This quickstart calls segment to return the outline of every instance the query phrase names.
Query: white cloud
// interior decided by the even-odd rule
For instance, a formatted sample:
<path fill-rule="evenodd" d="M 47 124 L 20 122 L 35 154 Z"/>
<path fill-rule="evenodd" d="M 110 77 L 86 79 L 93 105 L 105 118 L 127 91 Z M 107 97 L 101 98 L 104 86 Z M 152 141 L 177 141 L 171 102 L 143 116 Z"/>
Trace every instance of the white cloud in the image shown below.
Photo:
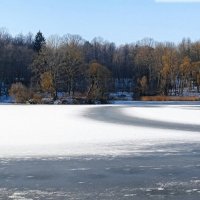
<path fill-rule="evenodd" d="M 160 3 L 200 3 L 200 0 L 155 0 L 155 2 Z"/>

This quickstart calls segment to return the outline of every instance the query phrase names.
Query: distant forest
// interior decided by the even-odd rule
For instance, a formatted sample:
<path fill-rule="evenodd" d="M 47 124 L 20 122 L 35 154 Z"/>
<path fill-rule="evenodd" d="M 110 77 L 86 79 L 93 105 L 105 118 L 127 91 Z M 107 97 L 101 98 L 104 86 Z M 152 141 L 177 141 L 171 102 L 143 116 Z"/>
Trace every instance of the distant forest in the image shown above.
<path fill-rule="evenodd" d="M 31 101 L 38 104 L 43 97 L 50 97 L 55 100 L 58 99 L 60 93 L 64 93 L 70 96 L 78 98 L 84 98 L 89 102 L 100 101 L 104 102 L 108 99 L 110 93 L 123 92 L 129 92 L 133 94 L 136 99 L 142 96 L 164 95 L 165 96 L 182 96 L 185 88 L 191 91 L 200 93 L 200 41 L 193 42 L 189 39 L 184 39 L 178 45 L 171 42 L 157 42 L 152 39 L 146 39 L 133 43 L 118 46 L 114 43 L 106 41 L 101 38 L 95 38 L 91 41 L 84 40 L 81 36 L 68 34 L 63 36 L 53 35 L 46 39 L 40 30 L 36 35 L 30 33 L 27 35 L 20 34 L 14 37 L 10 35 L 6 30 L 2 29 L 0 31 L 0 96 L 5 95 L 11 95 L 19 102 Z"/>

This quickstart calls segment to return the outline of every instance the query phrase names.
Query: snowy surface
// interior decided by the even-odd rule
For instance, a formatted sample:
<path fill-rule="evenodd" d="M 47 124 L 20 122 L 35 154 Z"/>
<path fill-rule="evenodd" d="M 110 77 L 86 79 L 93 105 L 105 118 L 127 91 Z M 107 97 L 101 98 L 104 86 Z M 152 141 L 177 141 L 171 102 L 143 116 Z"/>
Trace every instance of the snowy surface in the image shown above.
<path fill-rule="evenodd" d="M 146 147 L 154 145 L 163 144 L 191 142 L 200 142 L 200 134 L 196 132 L 187 132 L 181 131 L 151 128 L 146 128 L 134 126 L 129 126 L 110 123 L 106 123 L 83 117 L 88 112 L 90 112 L 90 108 L 96 107 L 91 105 L 83 106 L 28 106 L 2 105 L 0 108 L 0 119 L 1 123 L 0 140 L 0 157 L 25 156 L 59 156 L 82 155 L 122 155 L 140 151 L 145 151 Z M 147 118 L 170 121 L 175 121 L 199 124 L 200 120 L 198 116 L 200 116 L 200 110 L 196 107 L 192 108 L 180 106 L 167 106 L 163 105 L 155 108 L 141 107 L 128 107 L 121 108 L 121 112 L 127 115 L 136 115 L 142 118 Z M 114 107 L 118 105 L 111 105 Z"/>
<path fill-rule="evenodd" d="M 128 108 L 124 108 L 123 111 L 126 115 L 132 116 L 136 116 L 145 119 L 150 119 L 160 121 L 170 122 L 181 123 L 186 124 L 184 123 L 191 124 L 195 124 L 200 125 L 200 105 L 198 106 L 199 105 L 192 106 L 191 104 L 188 108 L 188 105 L 178 105 L 180 106 L 174 105 L 166 105 L 168 106 L 154 107 L 142 107 L 144 108 L 138 107 Z"/>

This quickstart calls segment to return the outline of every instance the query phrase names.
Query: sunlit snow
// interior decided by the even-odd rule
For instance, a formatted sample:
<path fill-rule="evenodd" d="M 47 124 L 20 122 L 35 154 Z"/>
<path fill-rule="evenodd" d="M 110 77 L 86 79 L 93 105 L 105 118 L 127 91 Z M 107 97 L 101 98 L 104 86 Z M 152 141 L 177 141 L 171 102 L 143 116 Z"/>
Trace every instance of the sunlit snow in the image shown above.
<path fill-rule="evenodd" d="M 59 156 L 82 155 L 117 155 L 144 150 L 150 145 L 162 144 L 169 143 L 200 142 L 200 134 L 196 132 L 188 132 L 173 130 L 150 128 L 146 128 L 134 126 L 129 126 L 121 124 L 106 123 L 84 117 L 84 115 L 96 106 L 80 106 L 76 105 L 72 106 L 10 106 L 0 106 L 0 120 L 1 124 L 0 139 L 0 157 L 11 156 Z M 168 106 L 160 106 L 155 108 L 141 107 L 127 107 L 125 106 L 121 108 L 121 112 L 127 115 L 136 115 L 142 118 L 151 118 L 157 120 L 176 121 L 186 123 L 184 122 L 199 124 L 200 110 L 197 109 Z"/>
<path fill-rule="evenodd" d="M 138 107 L 128 108 L 124 108 L 123 111 L 126 115 L 133 116 L 135 116 L 146 119 L 150 119 L 159 121 L 170 122 L 181 123 L 186 124 L 184 123 L 191 124 L 195 124 L 200 125 L 200 106 L 196 105 L 194 106 L 190 105 L 188 108 L 188 105 L 164 105 L 166 106 L 156 107 L 142 107 L 144 108 Z"/>

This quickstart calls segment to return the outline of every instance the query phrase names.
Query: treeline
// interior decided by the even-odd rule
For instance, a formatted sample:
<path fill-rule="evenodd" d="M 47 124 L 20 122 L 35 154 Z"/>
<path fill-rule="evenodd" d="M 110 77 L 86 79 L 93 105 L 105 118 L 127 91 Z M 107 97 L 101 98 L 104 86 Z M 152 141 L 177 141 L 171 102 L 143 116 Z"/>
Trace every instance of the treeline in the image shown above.
<path fill-rule="evenodd" d="M 22 82 L 23 84 L 28 85 L 30 84 L 31 75 L 31 71 L 29 67 L 33 60 L 34 53 L 33 48 L 33 44 L 34 38 L 32 34 L 29 34 L 25 36 L 21 34 L 16 36 L 17 37 L 13 37 L 9 34 L 3 29 L 1 29 L 0 32 L 0 96 L 6 94 L 8 94 L 8 90 L 12 83 L 18 82 Z"/>
<path fill-rule="evenodd" d="M 87 98 L 90 101 L 107 99 L 110 92 L 115 92 L 122 91 L 133 92 L 135 98 L 147 95 L 183 95 L 185 88 L 189 91 L 193 91 L 200 92 L 200 41 L 193 42 L 189 39 L 184 39 L 178 44 L 171 43 L 167 42 L 163 43 L 157 42 L 151 39 L 145 39 L 135 43 L 118 46 L 100 38 L 94 38 L 91 42 L 84 40 L 81 36 L 68 34 L 62 37 L 55 35 L 46 39 L 40 31 L 35 37 L 31 33 L 25 36 L 21 34 L 13 37 L 3 30 L 0 30 L 0 94 L 7 94 L 12 84 L 16 84 L 11 88 L 11 92 L 21 90 L 31 91 L 27 98 L 33 98 L 34 95 L 39 96 L 49 95 L 56 100 L 59 93 L 64 92 L 71 96 L 78 96 Z"/>

